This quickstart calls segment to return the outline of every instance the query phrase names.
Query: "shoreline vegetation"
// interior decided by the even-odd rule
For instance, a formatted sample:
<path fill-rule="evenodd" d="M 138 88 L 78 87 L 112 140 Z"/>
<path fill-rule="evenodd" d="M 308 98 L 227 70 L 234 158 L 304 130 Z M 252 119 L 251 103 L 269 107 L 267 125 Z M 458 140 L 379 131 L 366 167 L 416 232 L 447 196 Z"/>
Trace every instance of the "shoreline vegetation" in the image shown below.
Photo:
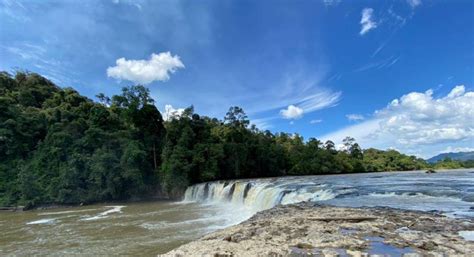
<path fill-rule="evenodd" d="M 72 208 L 80 206 L 92 205 L 100 203 L 101 204 L 108 204 L 112 205 L 121 204 L 133 203 L 150 202 L 158 201 L 163 202 L 171 202 L 180 201 L 183 199 L 173 199 L 162 197 L 141 197 L 143 198 L 128 199 L 112 201 L 99 202 L 85 203 L 63 204 L 42 204 L 34 206 L 28 208 L 25 206 L 0 206 L 0 212 L 5 211 L 19 211 L 42 210 L 64 208 Z M 379 174 L 383 172 L 354 172 L 352 173 L 335 173 L 315 175 L 298 175 L 286 176 L 272 177 L 250 178 L 241 178 L 236 180 L 268 179 L 285 177 L 314 176 L 326 176 L 349 175 L 353 175 L 370 173 Z M 392 172 L 418 172 L 430 174 L 435 173 L 451 172 L 459 170 L 464 170 L 464 168 L 460 169 L 443 169 L 435 170 L 431 169 L 432 172 L 429 170 L 397 171 L 389 171 Z M 202 183 L 221 181 L 223 180 L 215 180 L 213 181 L 207 181 Z M 470 172 L 474 174 L 474 171 Z"/>
<path fill-rule="evenodd" d="M 384 207 L 368 207 L 356 208 L 336 207 L 305 202 L 291 205 L 281 205 L 258 213 L 249 219 L 239 224 L 211 233 L 160 256 L 166 257 L 191 256 L 341 256 L 379 256 L 388 254 L 394 256 L 466 256 L 474 251 L 474 243 L 461 235 L 474 229 L 474 223 L 470 220 L 453 219 L 433 213 L 395 209 Z"/>
<path fill-rule="evenodd" d="M 121 94 L 109 97 L 99 93 L 95 102 L 71 88 L 61 88 L 45 78 L 35 73 L 19 72 L 13 75 L 0 71 L 0 206 L 24 206 L 27 210 L 39 206 L 74 205 L 142 199 L 180 199 L 187 186 L 206 181 L 302 175 L 313 175 L 412 170 L 469 168 L 474 166 L 474 161 L 459 162 L 448 158 L 431 165 L 422 159 L 400 153 L 394 150 L 362 149 L 354 138 L 346 137 L 343 149 L 337 149 L 333 141 L 322 142 L 315 138 L 304 139 L 299 134 L 279 133 L 260 130 L 250 122 L 243 109 L 236 106 L 230 108 L 223 120 L 195 114 L 193 107 L 186 108 L 183 113 L 166 113 L 166 121 L 156 107 L 148 89 L 139 85 L 122 88 Z"/>

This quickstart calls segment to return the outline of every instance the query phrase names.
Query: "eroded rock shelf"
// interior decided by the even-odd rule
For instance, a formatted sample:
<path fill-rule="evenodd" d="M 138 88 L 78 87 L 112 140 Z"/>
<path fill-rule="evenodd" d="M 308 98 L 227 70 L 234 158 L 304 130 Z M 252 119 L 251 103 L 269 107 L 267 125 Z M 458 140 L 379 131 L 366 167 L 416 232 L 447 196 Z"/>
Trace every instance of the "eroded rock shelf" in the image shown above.
<path fill-rule="evenodd" d="M 470 219 L 453 219 L 437 214 L 378 207 L 374 208 L 348 208 L 317 205 L 313 203 L 300 203 L 300 204 L 280 206 L 258 213 L 248 220 L 242 223 L 207 235 L 198 240 L 182 246 L 170 252 L 164 256 L 371 256 L 470 256 L 474 255 L 474 242 L 466 240 L 460 235 L 460 231 L 474 231 L 474 221 Z"/>

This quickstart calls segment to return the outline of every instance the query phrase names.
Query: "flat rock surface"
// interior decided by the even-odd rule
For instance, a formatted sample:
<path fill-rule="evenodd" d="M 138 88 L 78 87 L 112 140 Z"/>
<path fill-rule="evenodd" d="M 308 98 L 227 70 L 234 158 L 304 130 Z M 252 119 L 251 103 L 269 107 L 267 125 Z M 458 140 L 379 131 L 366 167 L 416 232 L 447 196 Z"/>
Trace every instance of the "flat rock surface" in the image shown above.
<path fill-rule="evenodd" d="M 207 235 L 198 240 L 182 246 L 162 256 L 474 256 L 474 242 L 466 240 L 459 235 L 459 231 L 474 231 L 474 223 L 473 219 L 454 219 L 431 213 L 401 210 L 381 207 L 371 208 L 349 208 L 318 205 L 311 203 L 300 203 L 300 204 L 280 206 L 258 213 L 248 220 L 242 223 Z"/>

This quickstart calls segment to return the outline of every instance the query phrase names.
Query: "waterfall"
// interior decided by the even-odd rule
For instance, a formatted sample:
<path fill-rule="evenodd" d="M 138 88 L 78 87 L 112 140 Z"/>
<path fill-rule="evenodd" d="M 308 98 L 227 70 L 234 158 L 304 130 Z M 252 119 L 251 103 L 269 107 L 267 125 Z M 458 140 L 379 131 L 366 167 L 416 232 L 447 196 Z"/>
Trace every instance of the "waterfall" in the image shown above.
<path fill-rule="evenodd" d="M 288 204 L 306 201 L 322 201 L 331 199 L 337 196 L 326 184 L 307 184 L 295 183 L 296 181 L 292 180 L 293 183 L 278 183 L 269 179 L 258 179 L 253 181 L 247 180 L 220 181 L 201 183 L 188 187 L 185 193 L 184 202 L 191 202 L 214 203 L 230 203 L 234 205 L 244 206 L 256 211 L 268 209 L 280 204 Z"/>

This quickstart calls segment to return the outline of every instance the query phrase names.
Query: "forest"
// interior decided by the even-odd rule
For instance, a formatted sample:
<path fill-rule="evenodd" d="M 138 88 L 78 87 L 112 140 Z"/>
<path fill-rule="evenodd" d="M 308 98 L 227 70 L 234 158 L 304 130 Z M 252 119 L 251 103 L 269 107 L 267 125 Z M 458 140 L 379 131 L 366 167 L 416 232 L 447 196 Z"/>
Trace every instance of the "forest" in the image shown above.
<path fill-rule="evenodd" d="M 260 130 L 250 122 L 243 109 L 236 106 L 230 107 L 223 120 L 196 114 L 192 106 L 179 115 L 174 115 L 165 121 L 146 87 L 138 85 L 123 88 L 121 94 L 110 97 L 100 93 L 95 101 L 81 95 L 72 88 L 62 88 L 36 73 L 18 72 L 13 75 L 6 72 L 0 72 L 0 206 L 23 205 L 30 207 L 46 204 L 72 204 L 152 198 L 179 199 L 188 185 L 212 180 L 300 175 L 413 170 L 429 168 L 460 168 L 474 165 L 473 161 L 464 163 L 447 159 L 430 166 L 423 159 L 405 155 L 394 150 L 362 149 L 354 138 L 346 137 L 343 149 L 337 149 L 332 141 L 322 142 L 315 138 L 304 139 L 299 134 L 277 133 Z"/>

